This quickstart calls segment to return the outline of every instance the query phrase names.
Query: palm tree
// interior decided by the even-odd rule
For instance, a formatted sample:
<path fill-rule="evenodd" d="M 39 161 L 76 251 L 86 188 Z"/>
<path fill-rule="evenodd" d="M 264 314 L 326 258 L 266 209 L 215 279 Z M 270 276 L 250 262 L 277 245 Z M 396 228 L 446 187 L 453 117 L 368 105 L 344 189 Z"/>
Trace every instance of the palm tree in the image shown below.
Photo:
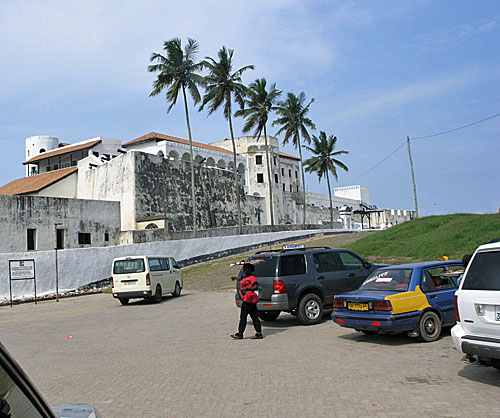
<path fill-rule="evenodd" d="M 326 176 L 330 203 L 331 224 L 333 228 L 333 208 L 331 190 L 329 178 L 329 173 L 331 173 L 338 182 L 337 167 L 341 168 L 347 172 L 348 168 L 345 164 L 335 158 L 337 156 L 343 154 L 348 154 L 349 152 L 344 150 L 340 151 L 334 151 L 337 140 L 336 136 L 331 135 L 328 137 L 324 131 L 320 131 L 319 137 L 313 135 L 312 138 L 313 147 L 305 146 L 314 156 L 304 161 L 304 164 L 307 172 L 313 172 L 317 174 L 320 182 L 324 175 Z"/>
<path fill-rule="evenodd" d="M 164 42 L 164 49 L 166 52 L 166 56 L 156 53 L 152 54 L 150 61 L 158 63 L 148 66 L 148 72 L 159 72 L 158 76 L 153 85 L 153 90 L 149 97 L 158 95 L 163 89 L 168 88 L 166 95 L 166 101 L 171 103 L 167 111 L 168 113 L 176 103 L 180 91 L 182 91 L 190 148 L 191 178 L 191 190 L 193 225 L 193 230 L 196 235 L 197 229 L 197 211 L 195 193 L 195 187 L 194 164 L 192 139 L 187 100 L 186 90 L 188 90 L 195 104 L 199 103 L 201 98 L 198 86 L 203 85 L 203 77 L 198 73 L 203 69 L 202 62 L 196 62 L 196 54 L 199 47 L 196 40 L 189 38 L 186 46 L 182 50 L 181 40 L 178 38 L 174 38 Z"/>
<path fill-rule="evenodd" d="M 255 81 L 249 85 L 248 97 L 245 101 L 246 108 L 238 110 L 234 116 L 241 116 L 247 118 L 246 122 L 243 128 L 243 132 L 246 133 L 255 128 L 255 134 L 259 140 L 262 133 L 264 133 L 268 180 L 269 188 L 269 200 L 271 225 L 274 225 L 272 185 L 269 150 L 267 132 L 266 126 L 268 121 L 269 115 L 275 109 L 274 104 L 282 92 L 276 89 L 276 83 L 271 84 L 269 91 L 266 90 L 266 79 L 262 78 Z"/>
<path fill-rule="evenodd" d="M 280 117 L 273 122 L 273 126 L 278 125 L 282 126 L 275 135 L 285 134 L 282 144 L 284 145 L 288 143 L 290 139 L 295 148 L 298 148 L 301 165 L 301 172 L 303 192 L 303 227 L 305 230 L 306 212 L 305 183 L 305 179 L 302 155 L 301 142 L 301 136 L 306 143 L 310 143 L 310 137 L 307 128 L 314 130 L 316 129 L 315 124 L 307 116 L 310 106 L 315 100 L 311 99 L 308 104 L 304 106 L 306 99 L 305 93 L 301 92 L 298 97 L 292 93 L 287 93 L 287 99 L 277 104 L 276 112 Z"/>
<path fill-rule="evenodd" d="M 236 190 L 237 204 L 239 235 L 242 231 L 241 209 L 239 181 L 237 168 L 236 151 L 232 122 L 232 97 L 239 104 L 240 108 L 244 108 L 244 99 L 247 93 L 247 87 L 242 84 L 241 75 L 247 70 L 254 69 L 254 65 L 247 65 L 233 72 L 232 71 L 233 64 L 232 60 L 234 51 L 223 46 L 218 53 L 219 62 L 208 56 L 203 62 L 204 67 L 208 70 L 209 74 L 205 78 L 205 92 L 200 110 L 201 112 L 207 104 L 209 115 L 216 111 L 223 103 L 224 107 L 224 117 L 228 120 L 233 149 L 234 175 L 234 181 Z"/>

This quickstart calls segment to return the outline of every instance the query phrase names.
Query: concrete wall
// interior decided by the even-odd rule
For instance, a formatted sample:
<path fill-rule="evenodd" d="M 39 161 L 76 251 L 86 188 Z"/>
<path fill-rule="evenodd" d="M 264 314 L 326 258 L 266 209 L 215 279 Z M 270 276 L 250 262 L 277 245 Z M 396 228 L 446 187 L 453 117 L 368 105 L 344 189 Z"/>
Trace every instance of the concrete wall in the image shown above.
<path fill-rule="evenodd" d="M 18 196 L 0 195 L 0 253 L 27 251 L 27 229 L 35 229 L 36 250 L 52 250 L 55 246 L 55 223 L 59 223 L 58 228 L 64 230 L 64 248 L 77 248 L 85 246 L 78 244 L 78 233 L 91 233 L 91 246 L 115 245 L 119 242 L 120 224 L 120 208 L 118 203 L 111 202 L 32 196 Z M 109 241 L 105 242 L 105 233 L 108 234 Z"/>
<path fill-rule="evenodd" d="M 237 250 L 245 251 L 258 246 L 299 237 L 305 237 L 330 231 L 320 230 L 293 231 L 276 232 L 252 235 L 231 236 L 212 238 L 201 238 L 194 240 L 180 240 L 116 246 L 100 248 L 71 249 L 58 251 L 59 291 L 72 290 L 87 284 L 111 277 L 111 270 L 112 260 L 117 257 L 150 254 L 162 254 L 171 256 L 183 264 L 189 264 L 194 260 L 203 257 L 207 259 L 217 254 L 230 254 Z M 34 259 L 37 279 L 37 293 L 41 295 L 54 292 L 55 288 L 55 251 L 40 251 L 10 254 L 0 254 L 0 300 L 9 299 L 9 283 L 8 270 L 9 260 Z M 29 296 L 33 295 L 33 281 L 28 281 L 13 282 L 13 292 L 15 297 Z"/>

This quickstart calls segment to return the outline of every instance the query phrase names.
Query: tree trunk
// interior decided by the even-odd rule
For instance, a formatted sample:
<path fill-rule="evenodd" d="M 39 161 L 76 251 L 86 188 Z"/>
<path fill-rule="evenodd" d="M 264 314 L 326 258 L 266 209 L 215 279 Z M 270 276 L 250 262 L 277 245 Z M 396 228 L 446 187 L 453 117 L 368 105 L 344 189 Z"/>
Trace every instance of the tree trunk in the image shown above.
<path fill-rule="evenodd" d="M 231 110 L 229 110 L 228 118 L 233 149 L 234 176 L 234 179 L 236 190 L 237 209 L 238 215 L 238 232 L 241 236 L 242 230 L 241 209 L 240 196 L 239 181 L 239 177 L 236 157 L 237 153 L 236 152 L 236 148 L 233 131 L 231 115 Z"/>
<path fill-rule="evenodd" d="M 301 148 L 300 137 L 298 139 L 298 146 L 300 159 L 301 171 L 302 182 L 303 192 L 303 228 L 305 231 L 306 217 L 306 204 L 305 183 L 305 179 L 303 163 Z"/>
<path fill-rule="evenodd" d="M 188 112 L 187 99 L 184 86 L 182 86 L 182 89 L 184 100 L 186 119 L 188 131 L 189 143 L 190 148 L 191 182 L 191 190 L 192 206 L 193 226 L 193 230 L 196 237 L 197 231 L 197 209 L 195 193 L 195 182 L 194 165 L 193 150 L 192 141 L 192 137 Z"/>
<path fill-rule="evenodd" d="M 264 125 L 264 132 L 265 142 L 266 152 L 267 170 L 268 174 L 269 190 L 269 201 L 270 215 L 271 225 L 274 226 L 273 202 L 273 197 L 272 186 L 273 186 L 271 178 L 270 157 L 269 152 L 269 148 L 267 134 L 266 125 Z"/>
<path fill-rule="evenodd" d="M 332 230 L 333 228 L 333 208 L 331 190 L 329 178 L 329 173 L 327 169 L 326 175 L 327 179 L 327 183 L 329 195 L 330 207 L 331 226 Z"/>

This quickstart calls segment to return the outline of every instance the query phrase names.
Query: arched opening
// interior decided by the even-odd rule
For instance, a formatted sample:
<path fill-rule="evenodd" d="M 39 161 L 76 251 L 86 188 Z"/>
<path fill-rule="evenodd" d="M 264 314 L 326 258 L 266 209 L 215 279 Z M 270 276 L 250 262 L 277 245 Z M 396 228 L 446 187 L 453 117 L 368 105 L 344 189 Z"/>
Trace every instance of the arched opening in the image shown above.
<path fill-rule="evenodd" d="M 208 167 L 215 167 L 215 160 L 213 158 L 209 157 L 206 161 L 207 168 Z"/>
<path fill-rule="evenodd" d="M 177 160 L 179 158 L 179 154 L 176 151 L 172 150 L 171 150 L 168 155 L 169 155 L 169 159 L 172 160 Z"/>
<path fill-rule="evenodd" d="M 199 155 L 198 154 L 195 158 L 195 162 L 196 164 L 200 164 L 204 162 L 206 159 Z"/>
<path fill-rule="evenodd" d="M 217 167 L 221 169 L 225 169 L 226 168 L 226 164 L 224 160 L 222 159 L 220 159 L 217 164 Z"/>
<path fill-rule="evenodd" d="M 190 154 L 188 153 L 184 153 L 182 157 L 182 160 L 185 161 L 189 162 L 191 161 Z"/>
<path fill-rule="evenodd" d="M 158 151 L 157 155 L 160 157 L 164 158 L 164 153 L 161 149 L 160 151 Z"/>
<path fill-rule="evenodd" d="M 231 162 L 229 162 L 228 166 L 228 170 L 233 171 L 234 171 L 234 164 L 231 160 Z"/>
<path fill-rule="evenodd" d="M 241 163 L 238 166 L 238 174 L 240 178 L 241 183 L 242 185 L 246 185 L 245 170 L 245 165 Z"/>
<path fill-rule="evenodd" d="M 258 192 L 254 192 L 253 195 L 253 196 L 260 197 L 260 194 Z"/>
<path fill-rule="evenodd" d="M 149 224 L 144 228 L 148 230 L 154 229 L 158 229 L 158 225 L 154 223 L 151 223 Z"/>
<path fill-rule="evenodd" d="M 39 151 L 39 153 L 43 153 L 47 151 L 43 148 L 42 147 Z"/>

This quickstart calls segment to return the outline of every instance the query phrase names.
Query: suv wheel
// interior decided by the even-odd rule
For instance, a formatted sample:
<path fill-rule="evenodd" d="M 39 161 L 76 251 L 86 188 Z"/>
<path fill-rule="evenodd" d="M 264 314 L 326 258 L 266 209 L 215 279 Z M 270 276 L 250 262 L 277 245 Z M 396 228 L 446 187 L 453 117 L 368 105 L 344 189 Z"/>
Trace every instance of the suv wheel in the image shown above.
<path fill-rule="evenodd" d="M 441 333 L 441 321 L 437 314 L 433 312 L 427 312 L 422 315 L 419 324 L 419 335 L 420 339 L 426 342 L 430 342 L 434 341 L 438 339 Z"/>
<path fill-rule="evenodd" d="M 323 304 L 321 298 L 315 294 L 307 294 L 300 300 L 298 310 L 298 317 L 299 323 L 305 325 L 309 325 L 316 324 L 320 322 L 323 316 Z"/>
<path fill-rule="evenodd" d="M 258 315 L 261 320 L 266 321 L 273 321 L 277 319 L 280 314 L 280 311 L 258 311 Z"/>

